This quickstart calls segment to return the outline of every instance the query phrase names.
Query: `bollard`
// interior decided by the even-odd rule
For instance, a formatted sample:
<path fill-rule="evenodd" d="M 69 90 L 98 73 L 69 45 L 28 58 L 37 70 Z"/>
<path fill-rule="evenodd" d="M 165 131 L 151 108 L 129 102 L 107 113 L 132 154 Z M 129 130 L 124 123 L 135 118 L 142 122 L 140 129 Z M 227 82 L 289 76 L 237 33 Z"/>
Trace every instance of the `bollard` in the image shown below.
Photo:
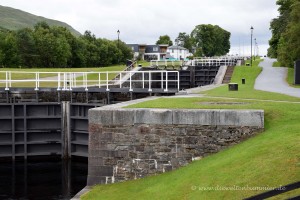
<path fill-rule="evenodd" d="M 236 83 L 229 83 L 228 86 L 229 91 L 238 91 L 238 84 Z"/>

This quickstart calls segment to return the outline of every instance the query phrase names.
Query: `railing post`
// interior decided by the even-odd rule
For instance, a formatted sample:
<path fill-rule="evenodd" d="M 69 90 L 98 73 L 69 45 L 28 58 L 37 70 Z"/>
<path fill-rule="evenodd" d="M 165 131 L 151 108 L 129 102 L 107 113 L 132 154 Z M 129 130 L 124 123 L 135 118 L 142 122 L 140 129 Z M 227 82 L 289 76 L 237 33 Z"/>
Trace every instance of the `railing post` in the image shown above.
<path fill-rule="evenodd" d="M 149 71 L 149 89 L 148 90 L 149 92 L 152 91 L 151 84 L 151 71 Z"/>
<path fill-rule="evenodd" d="M 122 81 L 121 83 L 122 76 L 122 72 L 120 72 L 119 77 L 120 77 L 119 80 L 120 88 L 122 88 Z"/>
<path fill-rule="evenodd" d="M 166 71 L 166 89 L 163 91 L 167 92 L 168 90 L 168 71 Z"/>
<path fill-rule="evenodd" d="M 59 71 L 58 74 L 58 86 L 57 90 L 62 90 L 60 89 L 61 85 L 60 82 L 61 76 Z"/>
<path fill-rule="evenodd" d="M 34 90 L 38 90 L 38 72 L 35 73 L 35 77 L 36 81 L 35 79 L 35 84 L 36 86 Z"/>
<path fill-rule="evenodd" d="M 177 73 L 177 78 L 178 76 L 177 82 L 178 92 L 180 89 L 180 76 L 179 71 L 175 72 Z"/>
<path fill-rule="evenodd" d="M 12 77 L 11 73 L 13 72 L 9 71 L 9 87 L 12 87 Z"/>
<path fill-rule="evenodd" d="M 6 71 L 6 77 L 5 86 L 6 84 L 5 90 L 9 90 L 9 83 L 8 85 L 9 81 L 8 78 L 9 80 L 9 73 L 10 72 Z"/>
<path fill-rule="evenodd" d="M 145 86 L 145 82 L 144 71 L 142 73 L 142 78 L 143 90 Z"/>
<path fill-rule="evenodd" d="M 85 71 L 85 91 L 88 91 L 88 86 L 87 73 Z"/>
<path fill-rule="evenodd" d="M 106 91 L 110 91 L 108 85 L 108 72 L 106 72 Z"/>
<path fill-rule="evenodd" d="M 73 78 L 74 78 L 73 87 L 77 87 L 77 77 L 75 72 Z"/>
<path fill-rule="evenodd" d="M 163 72 L 161 72 L 161 89 L 163 89 L 163 78 L 164 80 L 163 76 Z"/>
<path fill-rule="evenodd" d="M 130 87 L 129 91 L 133 91 L 132 86 L 132 76 L 131 72 L 129 72 L 130 78 Z"/>
<path fill-rule="evenodd" d="M 73 76 L 74 74 L 70 72 L 69 73 L 69 90 L 72 91 L 73 83 Z"/>
<path fill-rule="evenodd" d="M 101 88 L 101 72 L 99 72 L 98 74 L 99 78 L 98 76 L 99 84 L 99 88 Z"/>

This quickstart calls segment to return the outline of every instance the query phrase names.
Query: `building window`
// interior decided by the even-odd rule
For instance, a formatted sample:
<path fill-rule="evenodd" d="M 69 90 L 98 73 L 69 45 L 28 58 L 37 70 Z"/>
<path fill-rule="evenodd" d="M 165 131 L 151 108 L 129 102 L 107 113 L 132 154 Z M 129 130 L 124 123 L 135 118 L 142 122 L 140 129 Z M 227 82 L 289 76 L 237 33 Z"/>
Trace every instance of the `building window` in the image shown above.
<path fill-rule="evenodd" d="M 174 49 L 172 49 L 172 53 L 174 53 Z"/>
<path fill-rule="evenodd" d="M 153 51 L 156 52 L 154 51 L 158 51 L 158 47 L 153 47 Z"/>

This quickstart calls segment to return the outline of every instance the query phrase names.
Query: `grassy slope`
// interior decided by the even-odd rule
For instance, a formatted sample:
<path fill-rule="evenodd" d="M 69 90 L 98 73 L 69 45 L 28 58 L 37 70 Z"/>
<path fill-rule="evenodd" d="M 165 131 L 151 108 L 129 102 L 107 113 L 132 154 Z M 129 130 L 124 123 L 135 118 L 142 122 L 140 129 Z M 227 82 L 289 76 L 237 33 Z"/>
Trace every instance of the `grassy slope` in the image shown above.
<path fill-rule="evenodd" d="M 33 26 L 37 23 L 42 21 L 46 21 L 50 26 L 61 26 L 65 27 L 71 31 L 74 35 L 78 36 L 81 34 L 66 23 L 55 20 L 49 19 L 31 14 L 20 10 L 8 7 L 2 6 L 0 4 L 0 27 L 11 30 L 16 30 L 24 28 L 33 28 Z"/>
<path fill-rule="evenodd" d="M 293 68 L 288 68 L 288 72 L 287 81 L 289 85 L 293 87 L 300 88 L 300 85 L 295 85 L 294 82 L 294 74 L 295 76 L 294 72 L 295 73 Z"/>
<path fill-rule="evenodd" d="M 275 67 L 281 67 L 283 66 L 279 63 L 281 62 L 275 61 L 272 66 Z"/>
<path fill-rule="evenodd" d="M 207 157 L 175 171 L 156 176 L 149 177 L 144 179 L 109 185 L 101 185 L 96 187 L 81 199 L 240 199 L 251 196 L 255 194 L 262 193 L 264 191 L 247 190 L 243 191 L 218 191 L 212 190 L 206 191 L 202 191 L 198 189 L 194 190 L 194 186 L 198 187 L 237 186 L 265 186 L 276 187 L 300 180 L 300 154 L 299 150 L 300 138 L 300 129 L 298 120 L 300 117 L 300 111 L 299 98 L 294 98 L 283 95 L 274 95 L 273 93 L 261 92 L 253 90 L 254 80 L 261 70 L 257 67 L 250 68 L 242 67 L 238 69 L 237 67 L 232 80 L 237 81 L 244 77 L 247 77 L 247 85 L 241 87 L 239 92 L 228 92 L 228 88 L 218 89 L 207 92 L 209 95 L 232 97 L 242 99 L 235 100 L 209 97 L 201 98 L 177 98 L 175 99 L 163 98 L 133 106 L 136 107 L 186 108 L 196 108 L 261 109 L 265 109 L 265 132 L 242 143 L 216 154 Z M 242 105 L 204 105 L 200 102 L 219 102 L 222 101 L 240 101 L 249 103 Z M 242 100 L 249 97 L 260 99 L 271 99 L 297 101 L 296 103 L 262 101 L 252 100 Z M 300 192 L 297 190 L 271 199 L 281 199 L 294 196 Z"/>

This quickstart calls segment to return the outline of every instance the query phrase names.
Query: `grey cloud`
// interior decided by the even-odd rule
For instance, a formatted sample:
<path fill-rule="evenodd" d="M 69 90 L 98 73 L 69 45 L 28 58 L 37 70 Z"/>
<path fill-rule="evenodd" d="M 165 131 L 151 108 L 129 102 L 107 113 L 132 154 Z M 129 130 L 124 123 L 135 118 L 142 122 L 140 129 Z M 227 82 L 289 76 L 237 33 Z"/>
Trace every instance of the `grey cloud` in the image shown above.
<path fill-rule="evenodd" d="M 251 25 L 255 27 L 255 35 L 262 45 L 266 45 L 270 37 L 269 24 L 272 18 L 278 16 L 277 7 L 274 0 L 209 0 L 211 1 L 203 0 L 150 0 L 81 0 L 32 0 L 28 1 L 16 0 L 1 0 L 1 5 L 17 8 L 38 15 L 67 22 L 82 33 L 86 30 L 90 30 L 98 37 L 102 37 L 110 39 L 116 39 L 117 35 L 116 30 L 120 30 L 122 40 L 129 43 L 154 43 L 161 34 L 169 34 L 174 41 L 179 32 L 185 32 L 189 33 L 196 25 L 206 23 L 215 24 L 219 25 L 232 33 L 232 46 L 240 45 L 241 40 L 249 41 L 250 29 Z"/>

